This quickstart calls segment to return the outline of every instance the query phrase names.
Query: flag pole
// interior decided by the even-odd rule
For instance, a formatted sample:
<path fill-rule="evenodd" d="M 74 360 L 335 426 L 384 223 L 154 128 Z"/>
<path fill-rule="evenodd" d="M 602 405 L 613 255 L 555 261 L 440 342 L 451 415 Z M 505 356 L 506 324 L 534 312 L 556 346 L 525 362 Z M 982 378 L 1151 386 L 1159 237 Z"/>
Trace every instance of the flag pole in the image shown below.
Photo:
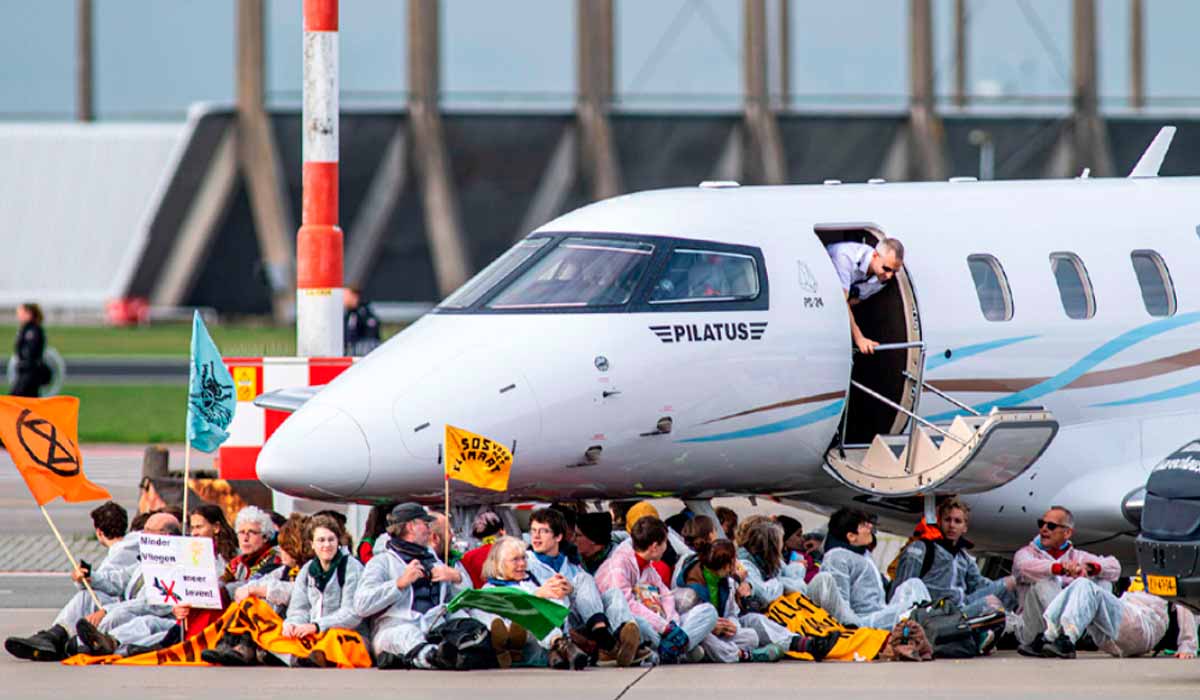
<path fill-rule="evenodd" d="M 445 511 L 446 525 L 445 530 L 442 534 L 444 542 L 444 561 L 448 567 L 449 565 L 450 539 L 451 528 L 450 524 L 450 479 L 448 473 L 445 477 Z"/>
<path fill-rule="evenodd" d="M 43 505 L 38 505 L 41 511 L 67 557 L 74 570 L 78 570 L 80 568 L 46 509 Z M 82 582 L 99 610 L 104 610 L 105 608 L 90 585 L 87 577 L 83 577 Z"/>
<path fill-rule="evenodd" d="M 190 521 L 188 506 L 189 479 L 190 473 L 190 457 L 191 451 L 190 440 L 187 440 L 185 430 L 185 469 L 183 479 L 183 497 L 182 495 L 183 506 L 182 513 L 184 522 L 180 526 L 186 534 L 190 528 L 188 524 Z"/>

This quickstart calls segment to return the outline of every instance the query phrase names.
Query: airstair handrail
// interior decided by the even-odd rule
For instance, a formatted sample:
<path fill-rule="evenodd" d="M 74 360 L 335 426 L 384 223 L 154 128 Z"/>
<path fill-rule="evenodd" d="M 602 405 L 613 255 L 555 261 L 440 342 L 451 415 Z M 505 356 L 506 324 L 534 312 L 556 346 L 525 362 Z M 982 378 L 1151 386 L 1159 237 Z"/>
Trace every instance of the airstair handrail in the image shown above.
<path fill-rule="evenodd" d="M 910 411 L 899 404 L 887 398 L 857 381 L 852 380 L 851 384 L 868 395 L 897 410 L 907 415 L 912 419 L 950 439 L 966 447 L 968 443 L 947 431 Z"/>
<path fill-rule="evenodd" d="M 905 370 L 903 374 L 906 378 L 919 383 L 923 389 L 926 389 L 950 403 L 963 410 L 967 411 L 976 416 L 984 415 L 970 406 L 956 399 L 944 392 L 929 384 L 922 379 L 915 377 Z"/>

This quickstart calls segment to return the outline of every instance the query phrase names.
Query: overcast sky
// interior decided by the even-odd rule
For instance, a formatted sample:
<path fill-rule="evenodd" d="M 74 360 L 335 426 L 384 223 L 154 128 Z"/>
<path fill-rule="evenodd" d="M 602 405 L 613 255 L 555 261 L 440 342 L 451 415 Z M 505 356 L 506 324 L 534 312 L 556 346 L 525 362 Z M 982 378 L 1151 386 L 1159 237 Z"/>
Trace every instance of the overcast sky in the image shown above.
<path fill-rule="evenodd" d="M 191 102 L 233 100 L 234 0 L 95 0 L 96 104 L 100 118 L 179 117 Z M 574 81 L 574 0 L 443 0 L 443 85 L 449 106 L 481 104 L 534 108 L 567 106 Z M 617 28 L 616 82 L 620 99 L 629 106 L 735 107 L 740 87 L 741 0 L 616 0 Z M 792 0 L 792 90 L 798 104 L 902 105 L 907 77 L 906 0 Z M 969 0 L 970 90 L 981 95 L 1061 96 L 1069 93 L 1071 0 Z M 69 117 L 73 109 L 74 0 L 0 0 L 3 16 L 21 18 L 0 49 L 0 117 Z M 341 80 L 343 105 L 401 103 L 405 82 L 405 0 L 341 0 Z M 1191 104 L 1200 107 L 1200 55 L 1193 49 L 1200 22 L 1200 3 L 1190 0 L 1147 0 L 1147 89 L 1151 98 L 1195 97 Z M 273 104 L 292 104 L 299 99 L 302 0 L 268 0 L 268 88 Z M 1128 0 L 1099 0 L 1101 93 L 1116 105 L 1128 93 Z M 949 92 L 952 76 L 952 0 L 934 0 L 936 32 L 935 61 L 940 92 Z"/>

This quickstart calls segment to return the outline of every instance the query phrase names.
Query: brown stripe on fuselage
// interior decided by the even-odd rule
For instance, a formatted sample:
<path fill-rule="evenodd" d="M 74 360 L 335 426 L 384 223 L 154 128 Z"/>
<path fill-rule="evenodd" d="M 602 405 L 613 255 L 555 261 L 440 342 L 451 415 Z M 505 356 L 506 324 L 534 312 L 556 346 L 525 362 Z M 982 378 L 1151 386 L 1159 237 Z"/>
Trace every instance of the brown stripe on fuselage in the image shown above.
<path fill-rule="evenodd" d="M 754 408 L 707 421 L 701 425 L 709 424 L 756 413 L 821 401 L 840 398 L 844 397 L 844 392 L 840 391 L 826 393 L 808 396 L 776 403 L 770 405 Z"/>
<path fill-rule="evenodd" d="M 1149 378 L 1200 366 L 1200 349 L 1198 349 L 1129 366 L 1086 373 L 1063 388 L 1070 389 L 1093 388 Z M 1049 377 L 1016 377 L 984 379 L 975 378 L 926 380 L 931 386 L 948 393 L 1016 393 L 1046 381 Z M 704 425 L 757 413 L 843 397 L 843 392 L 838 391 L 808 396 L 750 409 L 707 421 Z"/>

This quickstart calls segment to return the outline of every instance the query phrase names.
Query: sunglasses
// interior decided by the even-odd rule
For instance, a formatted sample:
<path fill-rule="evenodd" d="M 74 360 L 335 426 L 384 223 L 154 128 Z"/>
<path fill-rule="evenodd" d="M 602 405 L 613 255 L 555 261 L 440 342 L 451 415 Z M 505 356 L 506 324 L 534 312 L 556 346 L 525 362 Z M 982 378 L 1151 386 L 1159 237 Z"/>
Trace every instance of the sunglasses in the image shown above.
<path fill-rule="evenodd" d="M 1068 526 L 1061 524 L 1044 520 L 1045 519 L 1037 519 L 1037 524 L 1039 529 L 1046 528 L 1052 532 L 1056 530 L 1061 527 L 1064 528 L 1068 527 Z"/>

